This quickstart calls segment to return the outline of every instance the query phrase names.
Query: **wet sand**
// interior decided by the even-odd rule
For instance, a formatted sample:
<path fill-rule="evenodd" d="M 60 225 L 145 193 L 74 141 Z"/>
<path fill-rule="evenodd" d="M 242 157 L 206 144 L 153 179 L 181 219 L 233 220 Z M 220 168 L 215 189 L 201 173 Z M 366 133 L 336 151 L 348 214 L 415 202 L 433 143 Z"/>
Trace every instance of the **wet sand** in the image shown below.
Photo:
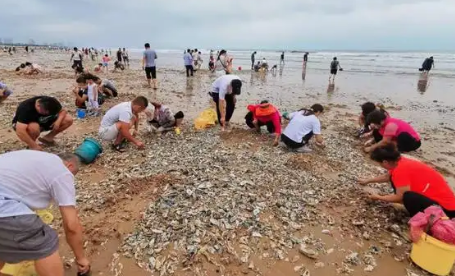
<path fill-rule="evenodd" d="M 282 153 L 279 149 L 270 149 L 270 141 L 246 131 L 243 122 L 247 104 L 267 99 L 284 111 L 291 111 L 318 102 L 327 107 L 326 114 L 321 117 L 327 141 L 331 146 L 330 152 L 356 156 L 357 161 L 367 164 L 364 170 L 371 169 L 371 175 L 377 171 L 360 151 L 360 143 L 351 137 L 356 127 L 356 115 L 359 111 L 359 105 L 366 100 L 382 101 L 392 115 L 411 121 L 422 136 L 422 148 L 412 155 L 431 164 L 440 170 L 453 186 L 455 155 L 455 146 L 452 141 L 455 130 L 453 116 L 455 104 L 447 100 L 443 90 L 450 88 L 431 82 L 432 89 L 441 93 L 399 95 L 400 85 L 394 87 L 384 78 L 350 76 L 348 72 L 342 72 L 331 92 L 327 92 L 327 76 L 307 73 L 305 82 L 301 81 L 301 72 L 287 72 L 285 67 L 282 76 L 262 75 L 245 71 L 238 74 L 246 83 L 239 98 L 233 121 L 236 127 L 234 131 L 223 135 L 222 146 L 229 148 L 248 142 L 257 147 L 231 149 L 238 154 L 269 151 L 294 164 L 296 170 L 308 171 L 315 176 L 323 175 L 329 181 L 341 181 L 348 167 L 342 160 L 330 163 L 325 155 L 316 153 L 302 157 Z M 145 133 L 143 124 L 140 136 L 147 141 L 147 150 L 138 153 L 132 148 L 125 154 L 119 155 L 108 149 L 96 163 L 85 167 L 78 176 L 78 200 L 88 238 L 87 248 L 93 261 L 95 275 L 150 275 L 143 269 L 139 269 L 133 260 L 115 254 L 125 237 L 134 230 L 145 215 L 144 209 L 155 199 L 159 198 L 165 187 L 181 182 L 186 176 L 175 177 L 165 172 L 159 177 L 155 174 L 144 183 L 135 181 L 132 176 L 135 170 L 150 163 L 149 157 L 162 150 L 161 139 Z M 384 247 L 385 251 L 377 257 L 378 266 L 369 275 L 406 275 L 406 269 L 416 270 L 405 257 L 409 249 L 409 244 L 387 247 L 387 243 L 396 240 L 388 229 L 374 228 L 372 240 L 362 238 L 362 232 L 346 222 L 359 214 L 359 206 L 366 208 L 378 208 L 366 205 L 355 188 L 349 187 L 356 184 L 352 180 L 346 183 L 345 194 L 324 201 L 313 209 L 321 215 L 329 215 L 335 218 L 334 224 L 329 227 L 324 223 L 309 223 L 296 233 L 301 237 L 309 234 L 313 240 L 324 242 L 324 249 L 337 248 L 333 254 L 324 254 L 318 261 L 310 260 L 298 253 L 298 247 L 290 249 L 285 259 L 272 261 L 265 259 L 257 252 L 252 257 L 255 269 L 248 268 L 249 264 L 240 264 L 233 262 L 224 265 L 226 275 L 301 275 L 293 270 L 297 266 L 305 266 L 315 275 L 333 275 L 342 267 L 346 256 L 351 252 L 368 252 L 373 245 Z M 0 78 L 15 92 L 0 108 L 0 152 L 24 148 L 11 130 L 11 121 L 18 103 L 33 95 L 49 95 L 57 97 L 71 113 L 75 114 L 74 100 L 70 89 L 74 82 L 74 75 L 69 66 L 69 55 L 58 53 L 38 53 L 30 57 L 17 55 L 12 57 L 2 55 L 0 61 Z M 119 73 L 99 74 L 99 77 L 113 79 L 120 93 L 119 99 L 108 101 L 103 107 L 103 111 L 118 102 L 132 99 L 136 95 L 143 95 L 170 106 L 174 112 L 181 110 L 186 114 L 182 137 L 202 135 L 192 131 L 192 124 L 198 113 L 212 105 L 207 94 L 215 77 L 204 71 L 198 72 L 194 78 L 187 79 L 183 70 L 158 69 L 159 89 L 155 91 L 146 87 L 143 72 L 137 68 L 140 61 L 133 59 L 131 69 Z M 81 120 L 75 120 L 75 124 L 63 135 L 58 138 L 58 147 L 48 149 L 53 152 L 73 150 L 87 136 L 95 136 L 99 125 L 100 117 Z M 219 275 L 217 266 L 200 255 L 191 270 L 176 270 L 177 275 L 203 275 L 200 269 L 207 271 L 207 275 Z M 15 75 L 13 71 L 18 64 L 27 60 L 37 62 L 47 70 L 43 75 L 28 77 Z M 109 186 L 105 180 L 112 177 L 112 171 L 118 172 L 118 183 L 135 188 L 127 191 Z M 272 225 L 279 224 L 274 215 L 265 213 L 264 222 Z M 62 252 L 66 259 L 72 258 L 62 237 Z M 365 275 L 363 266 L 353 267 L 352 275 Z M 404 86 L 419 79 L 417 73 L 415 78 L 403 79 Z M 381 207 L 376 211 L 388 215 L 389 209 Z M 331 235 L 321 234 L 325 227 L 330 228 Z M 372 223 L 379 217 L 367 216 L 366 220 Z M 319 261 L 325 263 L 325 267 L 315 266 Z M 74 275 L 74 264 L 67 274 Z M 216 129 L 211 131 L 212 135 L 219 135 Z M 363 91 L 366 87 L 371 87 L 372 91 Z M 384 89 L 384 96 L 376 91 Z M 119 172 L 120 168 L 130 173 Z M 294 263 L 295 256 L 300 256 Z M 405 229 L 405 224 L 399 224 Z"/>

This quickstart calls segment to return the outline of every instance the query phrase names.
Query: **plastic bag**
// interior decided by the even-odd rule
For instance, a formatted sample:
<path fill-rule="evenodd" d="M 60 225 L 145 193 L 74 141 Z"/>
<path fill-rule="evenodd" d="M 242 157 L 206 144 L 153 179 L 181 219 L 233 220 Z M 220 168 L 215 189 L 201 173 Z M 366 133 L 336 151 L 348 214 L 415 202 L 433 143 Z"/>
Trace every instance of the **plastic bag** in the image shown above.
<path fill-rule="evenodd" d="M 425 232 L 431 236 L 443 242 L 450 244 L 455 244 L 455 220 L 450 220 L 445 214 L 441 207 L 437 206 L 430 206 L 423 212 L 419 212 L 413 217 L 409 220 L 410 230 L 410 235 L 413 242 L 417 242 L 420 238 L 422 233 Z"/>
<path fill-rule="evenodd" d="M 216 124 L 217 118 L 217 114 L 214 108 L 209 108 L 205 110 L 195 119 L 195 128 L 199 130 L 202 129 L 204 129 L 208 127 L 213 126 Z"/>

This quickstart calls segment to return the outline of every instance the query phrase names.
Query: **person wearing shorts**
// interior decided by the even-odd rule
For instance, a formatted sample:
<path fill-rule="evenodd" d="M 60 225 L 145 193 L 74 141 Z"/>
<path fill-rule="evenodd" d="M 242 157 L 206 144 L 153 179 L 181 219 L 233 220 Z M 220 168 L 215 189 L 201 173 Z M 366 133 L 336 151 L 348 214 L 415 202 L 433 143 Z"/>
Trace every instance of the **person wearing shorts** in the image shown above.
<path fill-rule="evenodd" d="M 145 51 L 143 52 L 142 67 L 145 71 L 148 84 L 149 87 L 152 87 L 151 83 L 153 83 L 153 89 L 157 89 L 156 71 L 156 67 L 155 60 L 157 59 L 157 55 L 155 51 L 151 49 L 150 50 L 150 45 L 149 43 L 145 43 Z"/>
<path fill-rule="evenodd" d="M 0 155 L 0 271 L 6 263 L 15 264 L 27 261 L 34 261 L 37 274 L 41 276 L 64 276 L 64 266 L 59 254 L 59 237 L 57 232 L 41 220 L 34 211 L 49 208 L 51 201 L 58 206 L 62 219 L 66 239 L 74 254 L 78 272 L 82 274 L 88 273 L 90 269 L 90 263 L 84 254 L 83 235 L 83 229 L 76 211 L 76 194 L 74 182 L 74 177 L 79 169 L 79 159 L 76 155 L 66 153 L 58 155 L 39 151 L 25 150 L 8 152 Z"/>
<path fill-rule="evenodd" d="M 182 122 L 184 117 L 184 112 L 180 111 L 174 114 L 173 113 L 170 108 L 157 102 L 151 102 L 151 104 L 154 108 L 153 114 L 149 108 L 145 112 L 147 116 L 147 121 L 151 128 L 152 129 L 158 132 L 168 131 L 170 130 L 179 128 Z"/>
<path fill-rule="evenodd" d="M 74 69 L 76 73 L 76 74 L 83 69 L 82 61 L 83 57 L 82 53 L 79 51 L 77 47 L 74 47 L 73 52 L 71 56 L 70 61 L 73 61 L 72 69 Z"/>
<path fill-rule="evenodd" d="M 7 87 L 7 85 L 1 82 L 0 83 L 0 105 L 3 102 L 13 93 L 12 90 Z"/>
<path fill-rule="evenodd" d="M 26 100 L 20 103 L 13 118 L 12 125 L 19 139 L 25 143 L 30 149 L 37 150 L 42 150 L 42 147 L 36 142 L 37 138 L 42 143 L 46 145 L 51 145 L 56 144 L 54 140 L 57 135 L 71 126 L 73 122 L 72 118 L 62 107 L 59 101 L 53 97 L 43 96 L 37 96 Z M 39 137 L 40 133 L 45 131 L 51 131 L 43 137 Z"/>
<path fill-rule="evenodd" d="M 112 146 L 115 151 L 124 152 L 124 140 L 130 141 L 140 149 L 144 148 L 144 143 L 134 137 L 138 130 L 139 120 L 138 122 L 139 113 L 144 111 L 148 105 L 148 99 L 142 96 L 140 96 L 129 102 L 125 102 L 118 104 L 107 111 L 102 120 L 99 130 L 99 135 L 102 140 L 106 141 L 113 142 Z M 132 135 L 130 129 L 134 126 L 135 129 Z"/>
<path fill-rule="evenodd" d="M 330 65 L 330 71 L 329 82 L 331 82 L 331 79 L 334 83 L 338 69 L 342 70 L 340 66 L 339 61 L 338 62 L 337 57 L 334 57 Z"/>

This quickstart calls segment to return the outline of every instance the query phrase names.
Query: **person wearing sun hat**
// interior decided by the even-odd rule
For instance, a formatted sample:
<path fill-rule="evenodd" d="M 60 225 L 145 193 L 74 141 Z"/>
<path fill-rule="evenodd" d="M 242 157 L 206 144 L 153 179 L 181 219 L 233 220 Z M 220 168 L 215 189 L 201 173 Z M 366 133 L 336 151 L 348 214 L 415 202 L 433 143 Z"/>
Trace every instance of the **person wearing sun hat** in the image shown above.
<path fill-rule="evenodd" d="M 4 101 L 13 93 L 12 90 L 7 87 L 7 85 L 1 82 L 0 83 L 0 103 L 2 103 Z"/>
<path fill-rule="evenodd" d="M 282 130 L 281 125 L 281 116 L 277 108 L 266 100 L 263 100 L 260 104 L 252 105 L 248 105 L 247 108 L 249 111 L 245 117 L 246 124 L 251 128 L 255 128 L 259 133 L 261 126 L 265 125 L 269 133 L 275 133 L 275 138 L 272 146 L 277 146 L 279 142 Z"/>

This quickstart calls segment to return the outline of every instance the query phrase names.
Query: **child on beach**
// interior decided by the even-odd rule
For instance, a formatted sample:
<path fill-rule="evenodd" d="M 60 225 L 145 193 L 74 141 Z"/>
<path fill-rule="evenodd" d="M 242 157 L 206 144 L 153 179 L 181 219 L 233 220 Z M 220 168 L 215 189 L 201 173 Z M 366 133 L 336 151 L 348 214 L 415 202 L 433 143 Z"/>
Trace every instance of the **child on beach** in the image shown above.
<path fill-rule="evenodd" d="M 95 72 L 101 72 L 103 65 L 104 64 L 100 63 L 96 65 L 95 64 L 94 71 Z"/>
<path fill-rule="evenodd" d="M 87 88 L 87 83 L 85 77 L 86 76 L 80 75 L 76 80 L 76 84 L 73 89 L 72 92 L 74 93 L 75 99 L 75 104 L 77 108 L 82 109 L 87 109 L 86 102 L 88 101 Z"/>
<path fill-rule="evenodd" d="M 89 115 L 96 116 L 98 116 L 100 110 L 99 106 L 98 87 L 95 81 L 98 77 L 94 76 L 90 74 L 86 74 L 85 77 L 87 85 L 88 106 L 87 108 L 89 111 Z"/>
<path fill-rule="evenodd" d="M 7 87 L 7 85 L 1 82 L 0 83 L 0 104 L 2 103 L 13 93 L 12 90 Z"/>
<path fill-rule="evenodd" d="M 105 54 L 102 59 L 102 65 L 105 72 L 106 73 L 108 73 L 108 67 L 110 59 L 108 54 Z"/>

